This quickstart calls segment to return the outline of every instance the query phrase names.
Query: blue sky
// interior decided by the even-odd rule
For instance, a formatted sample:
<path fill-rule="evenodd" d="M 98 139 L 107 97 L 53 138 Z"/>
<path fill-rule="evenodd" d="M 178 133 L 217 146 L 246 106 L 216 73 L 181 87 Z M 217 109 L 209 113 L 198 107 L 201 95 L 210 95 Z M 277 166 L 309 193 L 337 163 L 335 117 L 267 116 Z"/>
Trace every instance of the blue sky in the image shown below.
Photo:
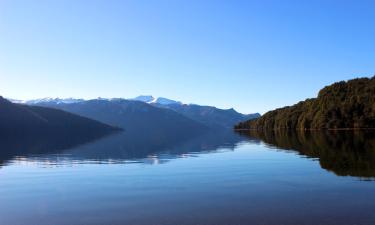
<path fill-rule="evenodd" d="M 263 112 L 315 96 L 322 87 L 336 81 L 375 74 L 375 5 L 374 1 L 295 1 L 286 1 L 195 0 L 138 0 L 130 1 L 40 0 L 0 0 L 0 95 L 13 98 L 26 99 L 45 97 L 79 97 L 86 98 L 107 97 L 132 97 L 142 94 L 149 94 L 180 100 L 187 103 L 195 103 L 235 109 L 243 113 Z"/>

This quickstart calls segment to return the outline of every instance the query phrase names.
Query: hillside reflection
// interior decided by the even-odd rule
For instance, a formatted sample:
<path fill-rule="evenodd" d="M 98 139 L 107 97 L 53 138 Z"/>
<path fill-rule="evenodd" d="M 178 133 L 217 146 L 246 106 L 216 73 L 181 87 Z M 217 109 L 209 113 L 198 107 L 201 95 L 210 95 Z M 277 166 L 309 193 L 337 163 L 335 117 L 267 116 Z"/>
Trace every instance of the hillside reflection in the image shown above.
<path fill-rule="evenodd" d="M 351 176 L 367 178 L 375 178 L 375 131 L 362 131 L 358 130 L 354 131 L 302 131 L 298 132 L 286 131 L 275 131 L 269 132 L 252 130 L 240 133 L 251 138 L 257 138 L 270 145 L 282 149 L 295 151 L 304 156 L 320 159 L 319 160 L 321 167 L 340 176 Z"/>
<path fill-rule="evenodd" d="M 150 131 L 146 131 L 142 134 L 138 133 L 122 132 L 87 143 L 83 142 L 72 142 L 68 140 L 66 143 L 62 142 L 56 142 L 52 139 L 32 140 L 25 141 L 21 140 L 16 140 L 0 141 L 0 164 L 6 164 L 10 161 L 25 161 L 43 163 L 50 165 L 58 164 L 91 163 L 125 163 L 130 162 L 147 163 L 151 164 L 156 163 L 163 163 L 175 158 L 191 156 L 204 152 L 218 151 L 224 148 L 226 151 L 235 149 L 238 143 L 245 141 L 250 141 L 245 137 L 237 134 L 230 130 L 222 131 L 211 131 L 189 138 L 171 138 L 176 136 L 171 135 L 167 138 L 158 138 L 161 136 Z"/>

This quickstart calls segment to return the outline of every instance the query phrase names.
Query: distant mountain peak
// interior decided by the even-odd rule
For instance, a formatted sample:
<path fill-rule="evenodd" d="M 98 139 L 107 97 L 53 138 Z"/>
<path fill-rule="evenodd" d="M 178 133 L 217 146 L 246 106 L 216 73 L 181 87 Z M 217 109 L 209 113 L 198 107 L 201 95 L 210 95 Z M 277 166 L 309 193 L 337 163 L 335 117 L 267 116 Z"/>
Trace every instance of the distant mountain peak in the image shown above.
<path fill-rule="evenodd" d="M 167 105 L 174 104 L 183 104 L 179 101 L 177 101 L 162 97 L 160 97 L 156 98 L 151 95 L 140 95 L 140 96 L 130 99 L 129 100 L 145 102 L 145 103 L 152 104 L 152 103 L 155 104 Z"/>
<path fill-rule="evenodd" d="M 119 110 L 120 114 L 129 113 L 133 111 L 142 112 L 154 112 L 153 107 L 171 110 L 189 119 L 209 127 L 222 128 L 230 128 L 242 121 L 256 118 L 260 116 L 258 113 L 254 114 L 241 114 L 232 108 L 226 109 L 222 109 L 212 106 L 207 106 L 195 104 L 185 104 L 179 101 L 174 100 L 162 97 L 155 97 L 151 95 L 141 95 L 134 98 L 105 98 L 99 97 L 95 99 L 88 100 L 69 98 L 65 99 L 57 98 L 47 98 L 25 101 L 12 100 L 10 101 L 29 105 L 36 105 L 54 107 L 64 109 L 75 103 L 85 105 L 105 104 L 115 110 Z M 115 109 L 120 105 L 121 105 L 121 109 Z"/>
<path fill-rule="evenodd" d="M 26 100 L 8 99 L 8 100 L 14 103 L 18 103 L 25 104 L 33 105 L 43 103 L 52 103 L 59 104 L 63 103 L 68 104 L 80 102 L 85 101 L 84 99 L 68 98 L 60 98 L 44 97 L 46 98 L 42 98 L 30 100 Z"/>
<path fill-rule="evenodd" d="M 159 97 L 156 99 L 151 103 L 155 103 L 163 105 L 167 105 L 176 104 L 181 105 L 182 103 L 183 102 L 173 100 L 166 98 L 163 97 Z"/>
<path fill-rule="evenodd" d="M 141 95 L 139 96 L 128 100 L 139 101 L 147 103 L 150 103 L 156 99 L 151 95 Z"/>

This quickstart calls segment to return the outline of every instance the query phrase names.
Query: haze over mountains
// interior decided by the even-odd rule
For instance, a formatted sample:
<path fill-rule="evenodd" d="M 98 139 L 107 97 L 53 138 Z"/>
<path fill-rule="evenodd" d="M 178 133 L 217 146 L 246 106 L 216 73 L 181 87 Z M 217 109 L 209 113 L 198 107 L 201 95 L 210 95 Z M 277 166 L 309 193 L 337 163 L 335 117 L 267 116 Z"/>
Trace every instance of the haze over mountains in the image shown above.
<path fill-rule="evenodd" d="M 67 99 L 53 98 L 47 98 L 23 101 L 15 100 L 11 101 L 31 105 L 36 105 L 61 109 L 70 112 L 75 113 L 113 125 L 117 125 L 125 129 L 160 129 L 172 131 L 178 129 L 183 129 L 188 130 L 195 126 L 201 126 L 200 129 L 204 127 L 219 129 L 227 128 L 231 128 L 236 124 L 242 121 L 259 117 L 261 115 L 257 113 L 247 115 L 236 112 L 234 109 L 221 109 L 211 106 L 204 106 L 193 104 L 184 104 L 181 102 L 161 97 L 155 98 L 152 96 L 142 95 L 132 99 L 114 98 L 100 98 L 93 100 L 76 99 L 72 98 Z"/>

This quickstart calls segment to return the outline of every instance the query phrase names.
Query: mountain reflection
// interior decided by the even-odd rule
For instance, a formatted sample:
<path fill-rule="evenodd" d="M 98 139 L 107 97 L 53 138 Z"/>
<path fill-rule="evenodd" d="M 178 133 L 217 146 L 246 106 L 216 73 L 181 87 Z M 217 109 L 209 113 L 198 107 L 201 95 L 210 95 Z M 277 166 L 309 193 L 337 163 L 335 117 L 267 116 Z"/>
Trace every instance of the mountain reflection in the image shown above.
<path fill-rule="evenodd" d="M 318 158 L 322 168 L 331 171 L 340 176 L 353 176 L 367 178 L 375 178 L 375 131 L 362 131 L 358 130 L 352 131 L 302 131 L 298 132 L 286 131 L 273 131 L 269 132 L 263 131 L 253 131 L 240 132 L 245 135 L 251 138 L 257 138 L 265 142 L 265 143 L 282 149 L 295 151 L 302 155 L 314 158 Z"/>
<path fill-rule="evenodd" d="M 166 162 L 175 158 L 190 157 L 203 152 L 217 151 L 221 149 L 232 150 L 242 141 L 250 141 L 245 137 L 237 134 L 230 130 L 222 131 L 209 131 L 191 138 L 180 138 L 170 134 L 169 138 L 159 138 L 161 136 L 150 131 L 146 131 L 141 134 L 140 133 L 122 132 L 87 143 L 72 143 L 49 142 L 48 138 L 34 142 L 31 140 L 25 141 L 21 140 L 5 141 L 0 141 L 0 165 L 5 164 L 10 161 L 25 161 L 43 163 L 46 165 L 67 164 L 84 163 L 134 163 L 132 162 L 151 164 Z M 168 134 L 162 136 L 168 137 Z"/>
<path fill-rule="evenodd" d="M 125 132 L 120 134 L 114 135 L 86 145 L 64 151 L 64 154 L 67 154 L 74 158 L 91 159 L 103 162 L 108 161 L 116 162 L 117 161 L 126 161 L 148 163 L 162 163 L 171 160 L 171 159 L 194 155 L 198 153 L 214 151 L 224 148 L 227 150 L 233 150 L 239 142 L 247 140 L 246 138 L 235 133 L 230 130 L 226 130 L 218 132 L 210 131 L 192 138 L 185 139 L 177 138 L 162 139 L 156 138 L 156 135 L 146 132 L 141 135 L 138 133 L 129 133 Z"/>
<path fill-rule="evenodd" d="M 84 134 L 74 134 L 66 136 L 56 136 L 55 134 L 51 134 L 45 133 L 42 137 L 40 134 L 32 135 L 32 134 L 25 136 L 14 136 L 0 137 L 0 166 L 6 162 L 6 161 L 15 157 L 32 155 L 37 154 L 46 154 L 59 153 L 66 149 L 86 144 L 98 139 L 105 137 L 105 135 L 98 135 L 96 136 Z"/>

